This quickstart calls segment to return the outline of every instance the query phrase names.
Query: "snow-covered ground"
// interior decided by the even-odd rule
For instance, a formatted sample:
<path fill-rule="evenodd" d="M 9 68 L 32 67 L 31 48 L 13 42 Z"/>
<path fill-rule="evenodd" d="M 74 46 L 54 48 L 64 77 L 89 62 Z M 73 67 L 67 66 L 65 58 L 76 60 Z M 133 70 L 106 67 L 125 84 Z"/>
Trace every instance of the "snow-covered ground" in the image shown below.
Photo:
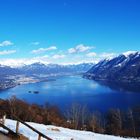
<path fill-rule="evenodd" d="M 53 126 L 51 125 L 46 125 L 48 126 L 41 124 L 33 123 L 29 122 L 28 124 L 35 128 L 39 131 L 46 135 L 54 140 L 135 140 L 137 139 L 129 138 L 123 138 L 114 136 L 104 135 L 99 134 L 91 132 L 85 131 L 73 130 L 65 128 Z M 38 135 L 30 129 L 20 123 L 20 127 L 19 132 L 24 135 L 28 137 L 31 140 L 36 140 L 38 139 Z M 15 131 L 16 123 L 16 121 L 8 119 L 6 119 L 6 121 L 5 125 L 12 129 L 14 131 Z M 41 138 L 41 140 L 46 140 L 42 138 Z"/>

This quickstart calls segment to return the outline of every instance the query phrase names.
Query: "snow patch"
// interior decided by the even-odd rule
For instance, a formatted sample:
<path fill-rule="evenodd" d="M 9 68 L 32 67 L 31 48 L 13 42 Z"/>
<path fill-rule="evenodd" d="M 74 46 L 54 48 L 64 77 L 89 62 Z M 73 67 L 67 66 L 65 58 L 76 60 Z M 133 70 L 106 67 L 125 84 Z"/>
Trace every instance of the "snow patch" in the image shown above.
<path fill-rule="evenodd" d="M 132 54 L 138 53 L 137 52 L 137 51 L 128 51 L 126 52 L 125 52 L 122 54 L 126 56 L 124 57 L 128 57 Z"/>
<path fill-rule="evenodd" d="M 27 123 L 42 133 L 46 135 L 54 140 L 137 140 L 133 138 L 124 138 L 115 136 L 111 136 L 107 135 L 99 134 L 87 131 L 72 130 L 67 128 L 52 126 L 54 125 L 46 125 L 40 124 L 29 122 Z M 28 137 L 31 140 L 37 140 L 38 136 L 37 134 L 22 124 L 20 122 L 19 132 L 24 135 Z M 15 131 L 16 127 L 16 121 L 8 119 L 6 119 L 6 125 L 14 131 Z M 41 140 L 46 140 L 42 138 L 41 138 Z M 0 129 L 1 131 L 1 127 Z"/>

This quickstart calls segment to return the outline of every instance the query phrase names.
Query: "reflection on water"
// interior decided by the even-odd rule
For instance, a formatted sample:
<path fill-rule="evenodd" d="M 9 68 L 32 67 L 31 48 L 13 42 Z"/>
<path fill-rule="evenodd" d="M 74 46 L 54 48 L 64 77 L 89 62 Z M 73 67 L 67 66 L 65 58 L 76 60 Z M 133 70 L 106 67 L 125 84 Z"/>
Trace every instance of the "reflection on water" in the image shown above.
<path fill-rule="evenodd" d="M 98 88 L 98 84 L 96 83 L 92 83 L 91 82 L 90 87 L 94 89 Z"/>
<path fill-rule="evenodd" d="M 97 81 L 99 84 L 110 87 L 112 90 L 122 91 L 127 92 L 133 92 L 140 93 L 140 83 L 132 83 L 120 82 L 116 82 L 102 81 Z"/>
<path fill-rule="evenodd" d="M 33 83 L 24 85 L 20 85 L 16 87 L 6 90 L 0 92 L 0 97 L 5 99 L 9 98 L 13 95 L 16 95 L 18 98 L 23 99 L 29 102 L 30 103 L 36 103 L 42 105 L 43 105 L 47 102 L 51 104 L 59 106 L 62 110 L 67 110 L 73 102 L 74 103 L 78 103 L 83 105 L 87 105 L 90 111 L 96 110 L 105 111 L 111 108 L 115 108 L 126 109 L 133 106 L 140 105 L 140 92 L 136 92 L 137 86 L 132 88 L 129 88 L 133 85 L 127 85 L 117 84 L 98 82 L 82 78 L 83 77 L 77 76 L 67 76 L 63 77 L 59 77 L 54 81 L 46 81 L 38 83 Z M 39 93 L 38 94 L 30 93 L 28 92 L 30 91 L 39 91 Z M 135 92 L 132 92 L 133 88 Z"/>

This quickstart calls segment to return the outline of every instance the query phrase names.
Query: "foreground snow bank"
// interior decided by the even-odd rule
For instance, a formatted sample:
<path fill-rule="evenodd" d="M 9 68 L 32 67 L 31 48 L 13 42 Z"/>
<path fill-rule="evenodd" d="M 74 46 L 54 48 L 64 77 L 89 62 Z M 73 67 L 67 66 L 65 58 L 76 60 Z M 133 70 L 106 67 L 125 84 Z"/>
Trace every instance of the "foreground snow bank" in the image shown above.
<path fill-rule="evenodd" d="M 113 136 L 99 134 L 85 131 L 72 130 L 70 129 L 48 125 L 47 126 L 42 124 L 33 123 L 29 122 L 28 124 L 35 128 L 39 131 L 43 133 L 54 140 L 135 140 L 137 139 L 129 138 L 124 138 Z M 37 140 L 38 136 L 37 134 L 25 126 L 20 123 L 20 125 L 19 132 L 24 135 L 28 137 L 31 140 Z M 8 119 L 6 119 L 6 125 L 14 131 L 15 131 L 16 123 L 16 121 Z M 41 140 L 46 140 L 42 138 Z"/>

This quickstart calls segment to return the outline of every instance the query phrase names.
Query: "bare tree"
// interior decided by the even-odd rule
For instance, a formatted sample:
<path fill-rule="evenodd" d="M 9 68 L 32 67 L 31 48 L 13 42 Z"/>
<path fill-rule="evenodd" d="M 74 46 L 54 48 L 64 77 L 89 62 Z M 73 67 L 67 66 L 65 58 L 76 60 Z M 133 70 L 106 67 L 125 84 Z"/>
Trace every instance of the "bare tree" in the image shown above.
<path fill-rule="evenodd" d="M 119 109 L 111 109 L 108 114 L 107 117 L 107 123 L 106 127 L 107 133 L 112 134 L 119 135 L 122 128 L 122 124 L 121 113 Z"/>
<path fill-rule="evenodd" d="M 128 117 L 130 118 L 133 130 L 134 138 L 136 136 L 135 123 L 133 115 L 133 111 L 134 110 L 130 109 L 128 111 Z"/>
<path fill-rule="evenodd" d="M 93 132 L 98 132 L 103 133 L 104 131 L 103 127 L 104 123 L 102 120 L 102 116 L 100 112 L 94 112 L 91 116 L 90 126 L 91 126 Z"/>
<path fill-rule="evenodd" d="M 91 121 L 90 120 L 90 125 L 92 129 L 93 133 L 94 132 L 96 131 L 97 123 L 97 118 L 95 114 L 92 114 Z"/>
<path fill-rule="evenodd" d="M 28 103 L 25 102 L 16 98 L 16 96 L 14 96 L 10 98 L 9 101 L 9 105 L 11 118 L 15 119 L 14 118 L 16 117 L 14 116 L 19 117 L 23 120 L 27 120 L 30 116 L 29 110 L 29 106 Z"/>
<path fill-rule="evenodd" d="M 74 129 L 78 129 L 80 123 L 81 111 L 81 105 L 77 104 L 78 103 L 73 103 L 70 108 L 66 113 L 66 116 L 68 120 L 73 126 Z"/>
<path fill-rule="evenodd" d="M 80 114 L 81 118 L 81 122 L 82 128 L 83 129 L 85 130 L 87 126 L 85 125 L 87 125 L 87 121 L 89 116 L 87 115 L 89 115 L 88 110 L 86 105 L 85 104 L 82 108 L 81 106 L 81 116 Z"/>
<path fill-rule="evenodd" d="M 13 96 L 9 99 L 10 111 L 11 117 L 12 119 L 14 115 L 15 117 L 17 112 L 16 102 L 17 100 L 15 96 Z M 22 111 L 22 110 L 21 109 L 21 111 Z"/>

